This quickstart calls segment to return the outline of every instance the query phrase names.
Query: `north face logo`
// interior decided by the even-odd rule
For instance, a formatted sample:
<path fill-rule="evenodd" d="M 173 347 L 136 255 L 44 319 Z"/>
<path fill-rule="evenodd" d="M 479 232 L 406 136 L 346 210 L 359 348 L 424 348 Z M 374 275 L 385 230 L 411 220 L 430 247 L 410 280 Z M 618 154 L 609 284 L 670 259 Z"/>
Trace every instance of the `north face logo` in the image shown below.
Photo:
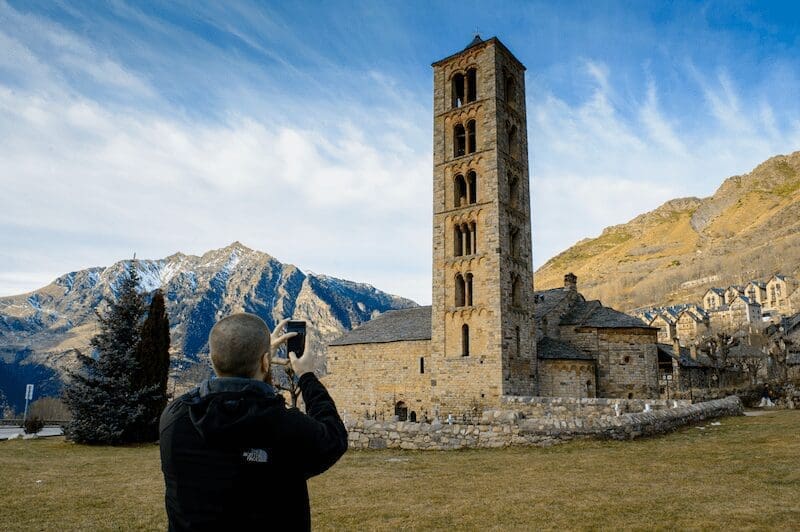
<path fill-rule="evenodd" d="M 266 450 L 262 449 L 252 449 L 243 452 L 242 455 L 246 462 L 253 463 L 264 463 L 268 462 L 268 454 Z"/>

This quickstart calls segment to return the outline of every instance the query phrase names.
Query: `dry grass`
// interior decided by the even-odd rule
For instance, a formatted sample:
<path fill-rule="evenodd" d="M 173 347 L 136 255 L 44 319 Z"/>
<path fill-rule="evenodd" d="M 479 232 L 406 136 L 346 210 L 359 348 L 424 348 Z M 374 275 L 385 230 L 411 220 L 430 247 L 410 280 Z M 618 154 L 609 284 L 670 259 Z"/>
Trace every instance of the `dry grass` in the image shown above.
<path fill-rule="evenodd" d="M 581 442 L 544 449 L 522 448 L 452 452 L 349 452 L 334 469 L 310 482 L 314 522 L 317 529 L 544 529 L 797 529 L 800 517 L 800 411 L 782 411 L 756 417 L 722 419 L 722 425 L 686 429 L 665 437 L 629 442 Z M 124 448 L 83 447 L 52 439 L 36 441 L 14 441 L 0 444 L 0 530 L 105 529 L 160 529 L 165 525 L 157 447 L 153 446 Z"/>

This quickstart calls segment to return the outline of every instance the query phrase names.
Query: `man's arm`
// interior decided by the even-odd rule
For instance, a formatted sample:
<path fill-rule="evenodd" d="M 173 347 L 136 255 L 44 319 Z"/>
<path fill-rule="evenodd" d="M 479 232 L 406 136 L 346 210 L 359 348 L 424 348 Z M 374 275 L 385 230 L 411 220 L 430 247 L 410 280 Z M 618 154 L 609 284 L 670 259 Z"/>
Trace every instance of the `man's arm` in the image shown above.
<path fill-rule="evenodd" d="M 316 361 L 316 356 L 308 353 L 298 360 L 293 353 L 289 353 L 289 358 L 296 373 L 300 376 L 298 382 L 308 414 L 298 419 L 299 436 L 302 440 L 300 445 L 306 452 L 301 455 L 302 466 L 306 479 L 319 474 L 330 468 L 346 451 L 348 446 L 347 431 L 338 413 L 334 402 L 325 388 L 312 371 Z"/>

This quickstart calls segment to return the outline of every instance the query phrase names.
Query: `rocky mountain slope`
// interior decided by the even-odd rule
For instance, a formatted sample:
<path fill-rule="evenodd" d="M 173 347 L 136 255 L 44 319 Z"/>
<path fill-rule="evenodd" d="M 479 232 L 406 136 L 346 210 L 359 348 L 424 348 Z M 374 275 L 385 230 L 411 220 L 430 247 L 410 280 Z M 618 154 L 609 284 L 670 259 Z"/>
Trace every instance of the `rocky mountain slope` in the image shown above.
<path fill-rule="evenodd" d="M 216 320 L 232 312 L 247 311 L 261 316 L 271 327 L 284 317 L 307 320 L 310 324 L 308 343 L 310 349 L 320 349 L 343 332 L 387 310 L 415 306 L 415 302 L 381 292 L 369 285 L 303 272 L 294 266 L 282 263 L 269 255 L 235 243 L 222 249 L 210 251 L 199 257 L 178 253 L 160 260 L 138 260 L 137 264 L 142 289 L 148 292 L 161 288 L 165 294 L 171 327 L 171 340 L 174 366 L 181 368 L 178 380 L 194 382 L 198 375 L 207 372 L 208 334 Z M 95 309 L 103 310 L 104 298 L 113 297 L 117 281 L 130 261 L 121 261 L 107 268 L 92 268 L 63 275 L 46 287 L 27 294 L 0 298 L 0 387 L 10 401 L 22 395 L 25 383 L 35 382 L 44 388 L 36 392 L 51 393 L 57 389 L 62 372 L 75 363 L 74 348 L 88 353 L 89 340 L 96 331 Z"/>
<path fill-rule="evenodd" d="M 537 290 L 562 286 L 564 273 L 571 271 L 578 275 L 580 290 L 589 298 L 599 298 L 606 304 L 625 310 L 646 306 L 698 300 L 707 287 L 742 283 L 755 278 L 766 278 L 777 272 L 795 276 L 800 269 L 800 151 L 790 155 L 774 157 L 761 164 L 748 174 L 727 178 L 712 197 L 675 199 L 622 225 L 609 227 L 597 238 L 583 240 L 550 260 L 535 273 L 534 283 Z"/>

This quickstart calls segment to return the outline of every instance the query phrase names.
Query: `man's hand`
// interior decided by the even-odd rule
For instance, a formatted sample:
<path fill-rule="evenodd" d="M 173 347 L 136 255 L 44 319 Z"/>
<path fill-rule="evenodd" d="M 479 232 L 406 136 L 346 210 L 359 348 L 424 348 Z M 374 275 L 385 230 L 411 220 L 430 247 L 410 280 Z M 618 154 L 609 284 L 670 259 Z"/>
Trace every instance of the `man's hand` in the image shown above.
<path fill-rule="evenodd" d="M 280 365 L 285 365 L 289 362 L 285 359 L 279 358 L 275 356 L 280 346 L 286 343 L 287 340 L 297 335 L 299 333 L 293 332 L 280 335 L 280 333 L 284 328 L 291 318 L 286 318 L 277 324 L 271 334 L 270 349 L 270 358 L 271 362 Z"/>
<path fill-rule="evenodd" d="M 294 352 L 289 352 L 289 359 L 292 369 L 298 378 L 306 373 L 313 373 L 318 358 L 316 354 L 306 350 L 303 356 L 299 358 L 297 358 Z"/>

